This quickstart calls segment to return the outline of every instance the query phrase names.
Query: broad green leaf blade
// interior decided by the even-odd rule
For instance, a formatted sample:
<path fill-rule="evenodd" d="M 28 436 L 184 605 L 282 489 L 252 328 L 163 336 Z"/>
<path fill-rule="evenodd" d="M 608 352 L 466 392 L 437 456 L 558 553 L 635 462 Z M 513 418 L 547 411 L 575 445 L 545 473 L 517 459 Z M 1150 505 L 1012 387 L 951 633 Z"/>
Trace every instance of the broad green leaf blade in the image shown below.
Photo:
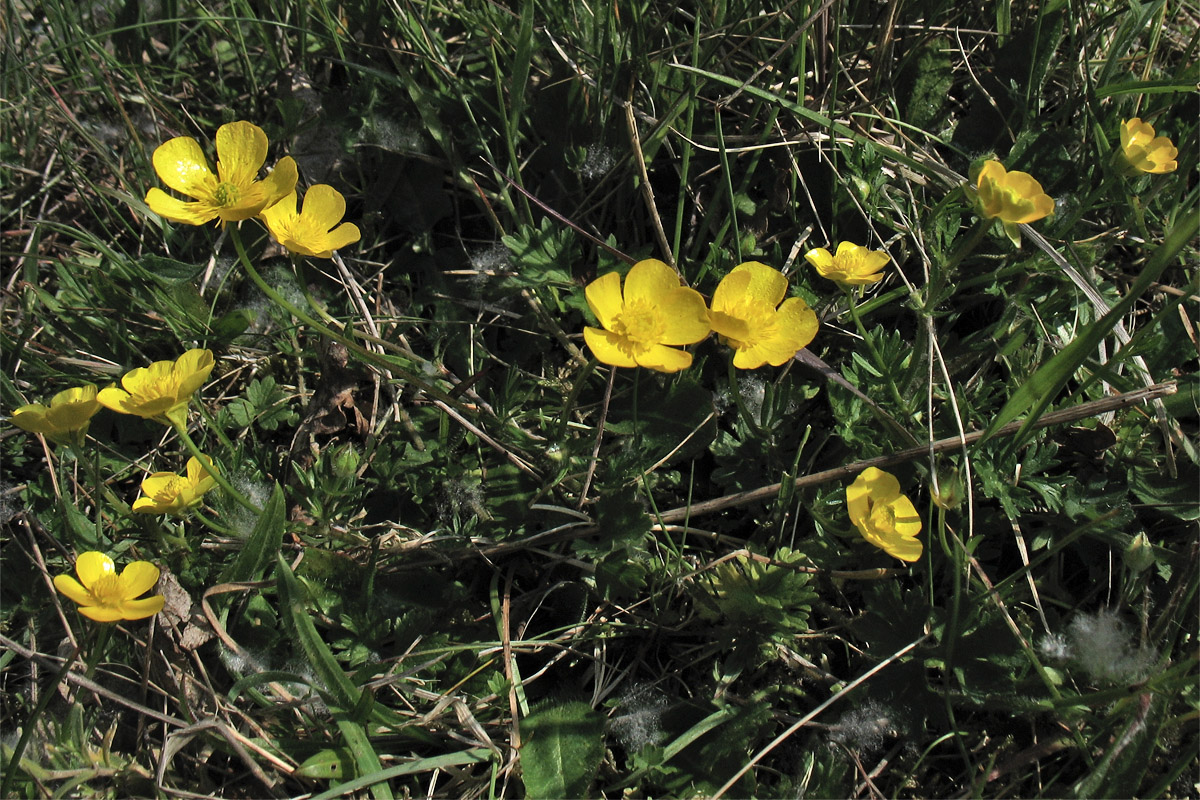
<path fill-rule="evenodd" d="M 342 713 L 336 713 L 337 725 L 347 748 L 353 754 L 358 775 L 369 778 L 383 769 L 362 725 L 354 721 L 347 712 L 356 708 L 362 700 L 362 694 L 344 673 L 326 644 L 320 637 L 304 605 L 303 592 L 290 567 L 281 554 L 277 554 L 276 568 L 277 588 L 281 602 L 281 619 L 304 652 L 306 659 L 331 696 L 335 704 L 341 707 Z M 393 795 L 386 781 L 372 784 L 372 795 L 380 800 L 391 800 Z"/>
<path fill-rule="evenodd" d="M 519 753 L 527 798 L 577 798 L 585 796 L 603 757 L 603 739 L 604 719 L 584 701 L 546 704 L 532 712 L 521 724 L 523 744 Z"/>
<path fill-rule="evenodd" d="M 1030 412 L 1023 426 L 1013 438 L 1014 447 L 1025 441 L 1037 420 L 1083 363 L 1095 352 L 1100 343 L 1126 314 L 1149 287 L 1156 282 L 1182 249 L 1200 231 L 1200 211 L 1194 209 L 1183 216 L 1167 234 L 1123 299 L 1113 306 L 1111 310 L 1091 325 L 1073 341 L 1039 368 L 1010 398 L 986 430 L 980 442 L 988 440 L 1001 428 L 1025 412 Z"/>
<path fill-rule="evenodd" d="M 281 487 L 276 483 L 271 495 L 258 518 L 254 528 L 245 545 L 234 561 L 222 574 L 220 582 L 247 582 L 257 580 L 280 549 L 285 522 L 284 497 Z"/>

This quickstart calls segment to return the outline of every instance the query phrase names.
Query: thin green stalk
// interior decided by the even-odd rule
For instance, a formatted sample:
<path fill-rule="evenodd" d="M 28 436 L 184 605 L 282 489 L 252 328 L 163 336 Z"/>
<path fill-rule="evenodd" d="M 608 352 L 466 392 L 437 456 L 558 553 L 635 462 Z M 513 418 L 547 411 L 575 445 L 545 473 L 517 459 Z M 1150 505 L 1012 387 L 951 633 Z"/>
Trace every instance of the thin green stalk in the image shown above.
<path fill-rule="evenodd" d="M 206 461 L 207 456 L 201 452 L 198 446 L 183 427 L 177 427 L 176 430 L 187 451 L 194 457 L 211 477 L 238 503 L 255 514 L 261 514 L 262 509 L 256 505 L 241 492 L 235 488 L 221 470 L 210 469 Z"/>

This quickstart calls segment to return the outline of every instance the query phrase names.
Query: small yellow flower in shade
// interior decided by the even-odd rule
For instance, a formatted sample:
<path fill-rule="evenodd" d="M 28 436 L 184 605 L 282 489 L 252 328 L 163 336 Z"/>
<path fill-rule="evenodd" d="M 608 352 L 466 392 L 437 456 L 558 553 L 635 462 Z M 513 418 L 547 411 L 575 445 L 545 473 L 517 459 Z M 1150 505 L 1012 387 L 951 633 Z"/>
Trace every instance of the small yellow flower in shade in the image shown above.
<path fill-rule="evenodd" d="M 895 476 L 871 466 L 863 471 L 847 489 L 847 506 L 850 519 L 868 542 L 900 560 L 911 562 L 919 560 L 924 546 L 916 537 L 922 527 L 921 521 L 911 501 L 901 493 L 899 483 Z"/>
<path fill-rule="evenodd" d="M 715 290 L 709 315 L 712 329 L 721 336 L 722 341 L 735 349 L 733 365 L 740 369 L 753 369 L 769 363 L 773 366 L 781 366 L 812 341 L 818 328 L 817 316 L 800 297 L 784 299 L 787 289 L 787 279 L 781 272 L 758 262 L 747 262 L 737 266 L 724 277 Z"/>
<path fill-rule="evenodd" d="M 206 349 L 194 349 L 188 351 L 175 361 L 161 361 L 152 363 L 148 368 L 137 368 L 125 374 L 121 380 L 122 388 L 110 386 L 99 391 L 97 399 L 104 406 L 118 412 L 158 420 L 182 429 L 186 427 L 188 403 L 191 397 L 206 381 L 215 364 L 212 352 Z"/>
<path fill-rule="evenodd" d="M 331 186 L 320 184 L 311 187 L 306 191 L 301 212 L 297 214 L 297 198 L 294 190 L 276 204 L 263 210 L 259 215 L 276 241 L 294 254 L 329 259 L 333 251 L 359 240 L 360 232 L 354 224 L 342 221 L 346 207 L 344 196 Z"/>
<path fill-rule="evenodd" d="M 146 477 L 141 484 L 142 496 L 135 501 L 132 507 L 134 512 L 183 516 L 201 503 L 203 495 L 215 485 L 215 479 L 210 472 L 217 470 L 211 458 L 205 455 L 203 463 L 195 457 L 188 458 L 185 475 L 168 472 L 156 472 Z"/>
<path fill-rule="evenodd" d="M 36 403 L 23 406 L 15 410 L 11 417 L 12 423 L 25 431 L 43 435 L 60 444 L 82 444 L 92 416 L 101 408 L 97 398 L 97 388 L 91 384 L 60 391 L 51 399 L 49 407 Z"/>
<path fill-rule="evenodd" d="M 98 622 L 111 622 L 121 620 L 138 620 L 152 616 L 162 610 L 165 597 L 157 595 L 141 599 L 135 599 L 152 588 L 159 579 L 160 569 L 147 561 L 130 562 L 118 575 L 112 558 L 102 553 L 90 551 L 81 554 L 76 561 L 75 569 L 78 580 L 68 575 L 57 575 L 53 581 L 58 591 L 78 604 L 83 615 Z"/>
<path fill-rule="evenodd" d="M 1018 224 L 1030 223 L 1054 213 L 1054 200 L 1044 192 L 1040 184 L 1029 174 L 1018 171 L 1008 172 L 1000 162 L 990 159 L 983 166 L 976 178 L 977 190 L 977 207 L 982 217 L 1000 219 L 1009 238 L 1019 247 L 1020 239 Z"/>
<path fill-rule="evenodd" d="M 162 144 L 154 152 L 152 159 L 157 175 L 170 188 L 191 198 L 196 202 L 182 201 L 155 187 L 150 189 L 145 199 L 151 210 L 172 221 L 200 226 L 217 218 L 222 224 L 252 218 L 293 191 L 298 178 L 297 165 L 291 157 L 282 158 L 266 179 L 258 180 L 258 175 L 267 157 L 268 140 L 261 128 L 249 122 L 239 121 L 220 126 L 216 134 L 217 174 L 211 171 L 200 144 L 192 137 L 176 137 Z"/>
<path fill-rule="evenodd" d="M 604 329 L 585 327 L 584 334 L 586 344 L 600 362 L 617 367 L 643 367 L 667 373 L 679 372 L 692 364 L 692 355 L 675 347 L 699 342 L 710 333 L 706 307 L 702 296 L 695 290 L 682 286 L 674 270 L 660 260 L 648 259 L 636 263 L 625 278 L 623 293 L 619 273 L 611 272 L 588 284 L 585 290 L 587 304 Z"/>
<path fill-rule="evenodd" d="M 1155 130 L 1150 124 L 1143 122 L 1139 117 L 1121 122 L 1120 134 L 1122 151 L 1126 160 L 1134 170 L 1149 173 L 1160 174 L 1176 170 L 1178 150 L 1167 136 L 1155 136 Z"/>
<path fill-rule="evenodd" d="M 849 286 L 867 285 L 880 281 L 883 277 L 882 269 L 889 263 L 889 257 L 885 252 L 872 250 L 844 240 L 837 246 L 836 255 L 832 255 L 824 248 L 816 248 L 807 252 L 804 257 L 817 271 L 822 277 Z"/>

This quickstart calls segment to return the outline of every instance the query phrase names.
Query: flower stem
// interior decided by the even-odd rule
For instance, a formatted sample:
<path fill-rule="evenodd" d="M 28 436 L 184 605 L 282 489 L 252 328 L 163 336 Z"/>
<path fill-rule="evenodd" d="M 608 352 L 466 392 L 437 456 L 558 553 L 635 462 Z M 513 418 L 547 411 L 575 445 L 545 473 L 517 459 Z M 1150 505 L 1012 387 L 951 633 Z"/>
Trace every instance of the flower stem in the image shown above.
<path fill-rule="evenodd" d="M 185 429 L 177 426 L 176 430 L 189 453 L 196 458 L 201 467 L 237 502 L 245 508 L 255 514 L 260 514 L 263 510 L 256 505 L 241 492 L 236 489 L 222 472 L 215 469 L 209 469 L 205 456 Z"/>
<path fill-rule="evenodd" d="M 318 321 L 314 317 L 297 307 L 267 283 L 251 262 L 237 228 L 230 226 L 228 230 L 242 266 L 251 280 L 267 297 L 270 301 L 318 333 L 343 345 L 369 364 L 383 370 L 390 371 L 434 398 L 443 402 L 457 405 L 456 401 L 409 370 L 411 361 L 397 359 L 369 350 L 350 337 Z"/>
<path fill-rule="evenodd" d="M 762 437 L 762 431 L 757 421 L 752 416 L 743 399 L 738 380 L 738 371 L 734 364 L 734 351 L 731 350 L 728 356 L 728 378 L 731 393 L 740 416 L 750 430 L 757 437 Z"/>

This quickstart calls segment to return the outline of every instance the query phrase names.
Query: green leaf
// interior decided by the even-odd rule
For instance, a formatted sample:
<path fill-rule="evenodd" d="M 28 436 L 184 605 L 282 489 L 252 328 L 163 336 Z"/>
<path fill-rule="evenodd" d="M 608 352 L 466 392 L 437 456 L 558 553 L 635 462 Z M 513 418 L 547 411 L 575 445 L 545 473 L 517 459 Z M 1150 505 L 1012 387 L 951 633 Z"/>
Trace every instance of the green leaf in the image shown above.
<path fill-rule="evenodd" d="M 980 443 L 994 436 L 998 430 L 1025 412 L 1030 412 L 1023 425 L 1011 442 L 1014 448 L 1024 444 L 1035 423 L 1083 363 L 1096 352 L 1098 346 L 1118 322 L 1123 319 L 1144 293 L 1174 261 L 1179 252 L 1200 230 L 1200 210 L 1193 209 L 1181 218 L 1167 234 L 1123 299 L 1114 305 L 1109 312 L 1088 327 L 1073 341 L 1039 368 L 1012 396 L 988 426 Z"/>
<path fill-rule="evenodd" d="M 583 701 L 555 702 L 551 701 L 531 712 L 521 723 L 523 743 L 519 752 L 527 798 L 576 798 L 585 797 L 602 759 L 604 751 L 603 740 L 604 718 Z"/>
<path fill-rule="evenodd" d="M 281 602 L 281 619 L 304 653 L 307 662 L 324 685 L 335 704 L 345 712 L 351 711 L 363 703 L 362 692 L 348 678 L 317 631 L 305 607 L 302 589 L 287 562 L 280 553 L 276 556 L 276 584 Z M 342 713 L 335 715 L 338 727 L 347 748 L 353 753 L 358 775 L 368 777 L 381 771 L 382 767 L 362 725 Z M 377 798 L 390 800 L 393 796 L 389 786 L 382 782 L 372 785 L 372 795 Z"/>
<path fill-rule="evenodd" d="M 257 520 L 255 527 L 242 550 L 234 561 L 221 576 L 221 582 L 245 582 L 257 580 L 275 555 L 278 553 L 281 545 L 285 519 L 284 498 L 281 487 L 276 483 L 273 491 Z"/>
<path fill-rule="evenodd" d="M 350 752 L 344 748 L 337 748 L 323 750 L 306 759 L 296 770 L 296 774 L 309 778 L 330 780 L 356 777 L 354 761 Z"/>
<path fill-rule="evenodd" d="M 147 273 L 165 284 L 184 283 L 194 280 L 204 269 L 204 264 L 186 263 L 174 259 L 148 254 L 141 257 L 139 264 Z"/>

